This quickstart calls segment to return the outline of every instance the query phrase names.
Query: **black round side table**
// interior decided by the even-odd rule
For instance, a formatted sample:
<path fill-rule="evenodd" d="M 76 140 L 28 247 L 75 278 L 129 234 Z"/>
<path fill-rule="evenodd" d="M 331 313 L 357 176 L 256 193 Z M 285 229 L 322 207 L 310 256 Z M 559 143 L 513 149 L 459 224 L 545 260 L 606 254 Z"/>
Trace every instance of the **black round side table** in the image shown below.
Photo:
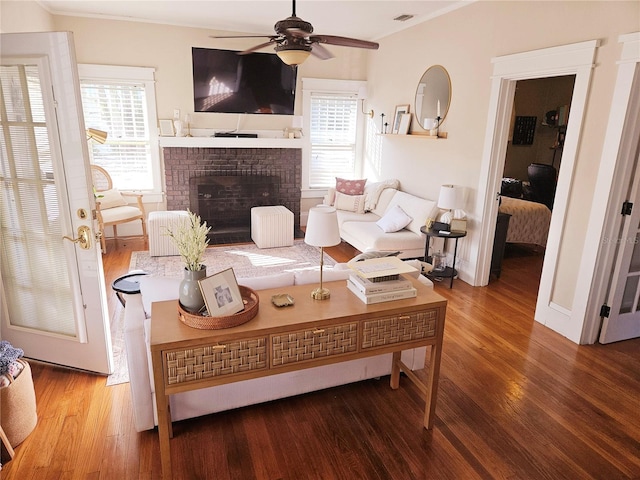
<path fill-rule="evenodd" d="M 445 238 L 445 248 L 446 246 L 446 239 L 455 239 L 455 242 L 452 267 L 446 267 L 445 270 L 437 272 L 426 272 L 426 276 L 431 279 L 436 278 L 450 278 L 450 288 L 452 288 L 454 277 L 457 276 L 457 271 L 455 270 L 458 242 L 459 239 L 465 237 L 468 233 L 455 231 L 453 232 L 430 229 L 425 226 L 421 227 L 421 232 L 426 235 L 426 239 L 424 261 L 431 264 L 431 258 L 429 255 L 430 237 Z"/>
<path fill-rule="evenodd" d="M 115 292 L 122 306 L 125 306 L 125 301 L 121 294 L 133 294 L 140 293 L 140 288 L 139 283 L 140 277 L 147 275 L 147 272 L 136 271 L 138 272 L 132 272 L 117 278 L 112 283 L 112 288 Z"/>

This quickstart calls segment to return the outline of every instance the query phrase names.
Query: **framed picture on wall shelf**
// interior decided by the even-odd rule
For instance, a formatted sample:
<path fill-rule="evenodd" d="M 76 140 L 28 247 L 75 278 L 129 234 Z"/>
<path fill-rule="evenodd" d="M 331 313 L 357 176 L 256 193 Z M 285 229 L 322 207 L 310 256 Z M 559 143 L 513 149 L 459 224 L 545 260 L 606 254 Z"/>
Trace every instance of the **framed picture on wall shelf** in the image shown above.
<path fill-rule="evenodd" d="M 400 124 L 403 114 L 407 114 L 409 111 L 409 105 L 407 104 L 405 105 L 397 105 L 395 109 L 394 118 L 392 126 L 392 134 L 398 134 L 400 129 Z"/>
<path fill-rule="evenodd" d="M 401 117 L 399 127 L 399 129 L 397 133 L 401 135 L 405 135 L 408 134 L 411 122 L 412 117 L 412 113 L 405 113 L 401 115 Z"/>

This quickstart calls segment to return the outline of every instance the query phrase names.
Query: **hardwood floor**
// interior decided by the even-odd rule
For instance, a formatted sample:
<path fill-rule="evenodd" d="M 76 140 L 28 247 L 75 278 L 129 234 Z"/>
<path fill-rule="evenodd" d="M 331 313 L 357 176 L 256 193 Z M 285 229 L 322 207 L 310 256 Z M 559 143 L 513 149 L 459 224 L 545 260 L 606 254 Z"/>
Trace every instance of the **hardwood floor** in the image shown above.
<path fill-rule="evenodd" d="M 428 432 L 420 426 L 424 407 L 418 390 L 406 380 L 393 392 L 386 377 L 176 423 L 172 448 L 175 479 L 489 479 L 640 479 L 640 338 L 610 345 L 578 346 L 532 320 L 541 262 L 540 255 L 527 256 L 506 256 L 501 278 L 479 289 L 456 280 L 452 289 L 437 283 L 434 289 L 449 300 L 434 430 Z M 2 479 L 155 479 L 161 477 L 157 431 L 134 432 L 128 384 L 105 387 L 105 377 L 32 362 L 39 417 L 37 428 L 16 450 L 16 457 L 2 467 Z M 121 242 L 116 250 L 111 243 L 104 261 L 107 284 L 127 271 L 130 251 L 140 249 L 136 241 Z M 348 245 L 326 250 L 338 261 L 347 260 L 355 253 Z M 110 291 L 109 308 L 114 316 L 121 307 Z"/>

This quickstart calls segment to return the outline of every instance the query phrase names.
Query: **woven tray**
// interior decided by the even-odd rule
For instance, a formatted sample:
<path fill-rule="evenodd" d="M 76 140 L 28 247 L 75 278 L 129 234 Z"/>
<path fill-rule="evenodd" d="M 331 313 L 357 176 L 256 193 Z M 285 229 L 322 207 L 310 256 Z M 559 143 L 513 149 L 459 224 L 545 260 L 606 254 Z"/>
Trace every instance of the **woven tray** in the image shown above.
<path fill-rule="evenodd" d="M 259 307 L 259 297 L 255 291 L 245 286 L 239 285 L 240 292 L 245 305 L 244 310 L 232 315 L 216 317 L 199 315 L 190 313 L 183 309 L 178 301 L 178 315 L 181 322 L 190 327 L 201 329 L 221 329 L 234 327 L 247 322 L 257 315 Z"/>

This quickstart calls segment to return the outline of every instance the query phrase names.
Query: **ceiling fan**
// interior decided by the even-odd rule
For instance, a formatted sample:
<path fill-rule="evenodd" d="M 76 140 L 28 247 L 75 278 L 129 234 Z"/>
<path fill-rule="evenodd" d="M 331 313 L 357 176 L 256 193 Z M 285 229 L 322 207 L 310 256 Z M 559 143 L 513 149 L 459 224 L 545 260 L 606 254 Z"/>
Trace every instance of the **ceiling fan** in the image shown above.
<path fill-rule="evenodd" d="M 346 37 L 329 35 L 321 35 L 313 34 L 313 26 L 309 23 L 296 16 L 296 1 L 292 0 L 292 16 L 279 21 L 274 25 L 275 35 L 226 36 L 210 36 L 217 39 L 228 38 L 261 38 L 266 37 L 270 40 L 238 53 L 242 55 L 248 54 L 274 44 L 276 53 L 283 62 L 289 65 L 298 65 L 304 62 L 311 54 L 323 60 L 333 58 L 333 54 L 321 44 L 327 44 L 350 47 L 372 49 L 378 49 L 379 43 Z"/>

